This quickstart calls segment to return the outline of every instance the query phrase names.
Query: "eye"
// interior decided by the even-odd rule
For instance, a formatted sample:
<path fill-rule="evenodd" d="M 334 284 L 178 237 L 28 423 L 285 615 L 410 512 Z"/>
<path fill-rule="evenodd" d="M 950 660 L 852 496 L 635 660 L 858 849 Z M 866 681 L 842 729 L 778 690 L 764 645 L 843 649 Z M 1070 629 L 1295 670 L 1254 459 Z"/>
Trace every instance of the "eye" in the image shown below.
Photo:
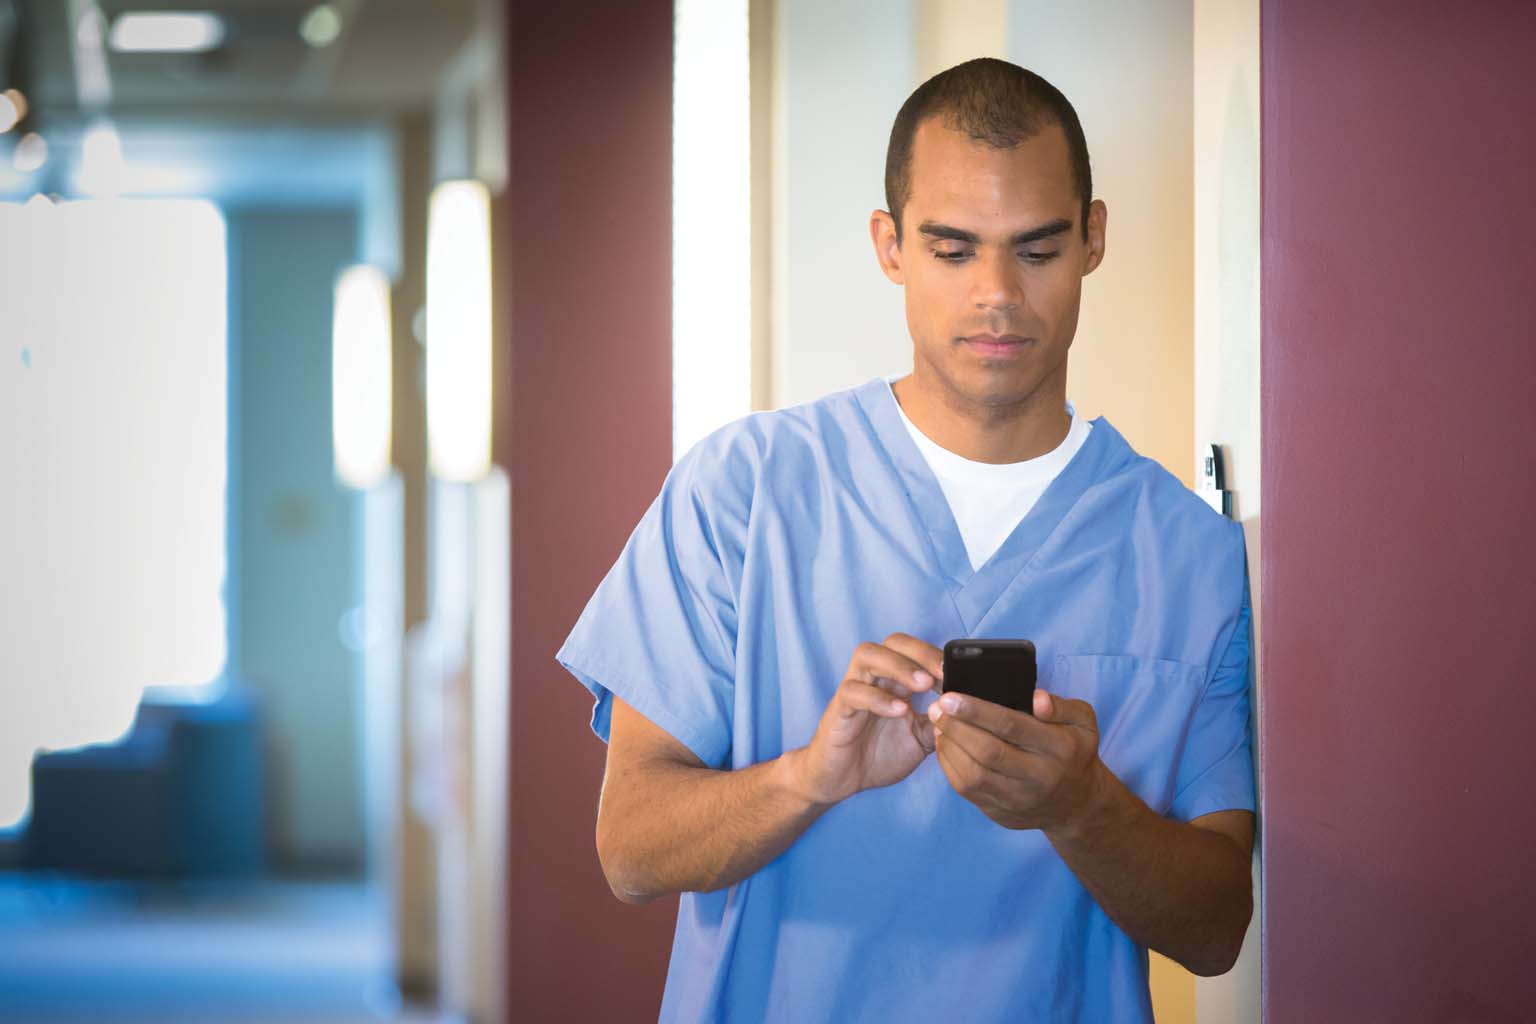
<path fill-rule="evenodd" d="M 932 253 L 935 258 L 943 262 L 957 263 L 963 261 L 971 255 L 972 250 L 933 250 Z"/>
<path fill-rule="evenodd" d="M 1059 251 L 1026 251 L 1021 251 L 1020 256 L 1025 262 L 1038 265 L 1047 263 L 1053 260 L 1059 255 Z"/>

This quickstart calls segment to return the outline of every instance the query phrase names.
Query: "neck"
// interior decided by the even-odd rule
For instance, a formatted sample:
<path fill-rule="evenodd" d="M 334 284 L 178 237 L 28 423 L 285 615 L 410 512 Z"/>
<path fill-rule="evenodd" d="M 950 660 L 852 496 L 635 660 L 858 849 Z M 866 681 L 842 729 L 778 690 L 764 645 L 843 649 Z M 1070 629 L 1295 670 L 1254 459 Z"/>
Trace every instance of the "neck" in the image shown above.
<path fill-rule="evenodd" d="M 1072 420 L 1065 408 L 1065 365 L 1019 401 L 998 405 L 984 404 L 965 399 L 941 384 L 935 387 L 919 370 L 893 383 L 891 387 L 904 413 L 921 432 L 942 447 L 972 461 L 1001 464 L 1030 460 L 1051 452 L 1066 439 Z"/>

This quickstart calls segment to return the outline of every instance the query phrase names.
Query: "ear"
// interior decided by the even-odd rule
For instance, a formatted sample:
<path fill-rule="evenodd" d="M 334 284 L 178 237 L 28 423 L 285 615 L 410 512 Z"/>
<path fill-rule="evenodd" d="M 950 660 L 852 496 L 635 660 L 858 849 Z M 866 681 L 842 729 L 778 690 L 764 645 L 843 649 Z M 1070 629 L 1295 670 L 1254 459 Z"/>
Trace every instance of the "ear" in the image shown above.
<path fill-rule="evenodd" d="M 1088 213 L 1087 236 L 1087 255 L 1084 272 L 1085 276 L 1097 268 L 1103 260 L 1105 249 L 1107 218 L 1107 208 L 1103 200 L 1094 200 L 1090 205 Z"/>
<path fill-rule="evenodd" d="M 905 284 L 901 266 L 901 252 L 894 220 L 888 212 L 881 210 L 874 210 L 871 215 L 869 225 L 870 234 L 876 256 L 882 271 L 888 279 L 897 284 Z"/>

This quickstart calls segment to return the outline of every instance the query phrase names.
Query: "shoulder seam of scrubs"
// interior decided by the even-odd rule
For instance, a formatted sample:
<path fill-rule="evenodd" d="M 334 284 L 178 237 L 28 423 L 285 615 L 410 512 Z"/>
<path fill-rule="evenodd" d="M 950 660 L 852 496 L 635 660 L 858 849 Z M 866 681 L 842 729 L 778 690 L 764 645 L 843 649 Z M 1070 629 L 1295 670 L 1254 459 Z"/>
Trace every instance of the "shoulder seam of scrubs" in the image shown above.
<path fill-rule="evenodd" d="M 1239 637 L 1240 628 L 1245 617 L 1249 620 L 1247 640 L 1249 644 L 1249 684 L 1251 689 L 1253 672 L 1252 663 L 1253 659 L 1251 627 L 1251 589 L 1246 556 L 1246 537 L 1239 522 L 1228 520 L 1237 531 L 1237 555 L 1241 572 L 1240 587 L 1230 629 L 1225 635 L 1225 642 L 1221 643 L 1222 633 L 1217 633 L 1217 644 L 1221 651 L 1208 662 L 1201 694 L 1202 700 L 1213 683 L 1227 654 Z"/>

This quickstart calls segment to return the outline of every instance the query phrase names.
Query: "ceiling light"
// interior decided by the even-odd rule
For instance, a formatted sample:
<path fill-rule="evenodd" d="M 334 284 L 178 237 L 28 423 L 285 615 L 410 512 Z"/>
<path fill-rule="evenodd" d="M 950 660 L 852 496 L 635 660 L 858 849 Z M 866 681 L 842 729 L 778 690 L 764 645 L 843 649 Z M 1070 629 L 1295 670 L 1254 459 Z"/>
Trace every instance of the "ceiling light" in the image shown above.
<path fill-rule="evenodd" d="M 430 470 L 437 479 L 471 483 L 484 478 L 491 464 L 492 345 L 490 204 L 488 190 L 478 181 L 463 180 L 440 183 L 431 193 L 429 202 L 426 276 L 427 280 L 426 411 Z"/>
<path fill-rule="evenodd" d="M 104 17 L 98 8 L 93 4 L 88 3 L 81 11 L 76 21 L 76 41 L 79 45 L 89 47 L 99 47 L 103 40 L 103 27 Z"/>
<path fill-rule="evenodd" d="M 19 140 L 13 155 L 13 166 L 19 173 L 32 173 L 40 169 L 46 162 L 48 155 L 48 145 L 43 136 L 33 132 L 25 135 Z"/>
<path fill-rule="evenodd" d="M 78 9 L 72 53 L 79 106 L 88 110 L 100 110 L 109 105 L 112 97 L 111 79 L 105 51 L 104 40 L 106 33 L 104 16 L 94 2 L 70 3 L 71 10 Z"/>
<path fill-rule="evenodd" d="M 366 490 L 383 481 L 390 472 L 392 367 L 389 280 L 378 267 L 357 264 L 344 271 L 336 282 L 332 334 L 332 430 L 335 468 L 338 478 L 349 487 Z"/>
<path fill-rule="evenodd" d="M 308 45 L 317 48 L 322 48 L 334 42 L 341 33 L 342 21 L 339 13 L 333 5 L 327 3 L 315 6 L 304 16 L 299 28 L 300 35 Z"/>
<path fill-rule="evenodd" d="M 78 173 L 78 183 L 82 191 L 97 197 L 113 196 L 122 191 L 126 165 L 122 150 L 120 135 L 109 122 L 98 122 L 87 131 L 81 143 L 81 161 Z"/>
<path fill-rule="evenodd" d="M 26 100 L 22 93 L 14 89 L 9 89 L 0 94 L 0 135 L 8 131 L 25 118 L 28 109 Z"/>
<path fill-rule="evenodd" d="M 109 39 L 110 47 L 119 52 L 204 52 L 217 48 L 224 40 L 225 25 L 218 15 L 207 12 L 133 12 L 120 15 L 113 22 Z"/>

